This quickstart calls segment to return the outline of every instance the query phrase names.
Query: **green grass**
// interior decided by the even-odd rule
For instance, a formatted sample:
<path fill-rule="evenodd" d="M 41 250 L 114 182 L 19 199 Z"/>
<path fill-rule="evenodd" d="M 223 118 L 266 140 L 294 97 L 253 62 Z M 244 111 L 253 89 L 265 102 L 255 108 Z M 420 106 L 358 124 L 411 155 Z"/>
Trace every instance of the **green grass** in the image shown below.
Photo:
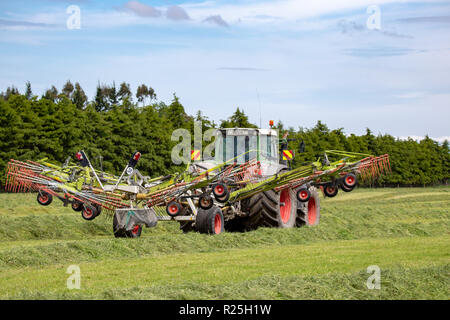
<path fill-rule="evenodd" d="M 450 284 L 450 188 L 442 188 L 359 189 L 349 194 L 340 194 L 334 199 L 321 199 L 321 223 L 318 227 L 294 229 L 262 229 L 246 233 L 228 233 L 218 236 L 211 236 L 195 233 L 183 234 L 176 223 L 161 223 L 154 229 L 144 229 L 141 239 L 113 239 L 111 217 L 101 216 L 93 221 L 84 221 L 79 214 L 56 203 L 46 207 L 38 206 L 34 195 L 0 194 L 0 298 L 39 299 L 51 298 L 138 299 L 388 299 L 448 299 Z M 72 263 L 81 267 L 81 290 L 66 289 L 66 269 Z M 366 270 L 368 265 L 377 265 L 381 268 L 382 290 L 368 290 L 365 284 L 368 277 Z"/>

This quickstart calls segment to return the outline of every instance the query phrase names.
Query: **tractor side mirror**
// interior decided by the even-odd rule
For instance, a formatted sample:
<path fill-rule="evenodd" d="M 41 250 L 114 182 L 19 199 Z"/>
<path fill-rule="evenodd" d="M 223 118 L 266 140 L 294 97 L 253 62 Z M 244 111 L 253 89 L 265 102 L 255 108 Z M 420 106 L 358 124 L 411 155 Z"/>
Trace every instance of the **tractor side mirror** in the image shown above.
<path fill-rule="evenodd" d="M 299 153 L 304 153 L 305 151 L 305 142 L 302 140 L 299 146 Z"/>

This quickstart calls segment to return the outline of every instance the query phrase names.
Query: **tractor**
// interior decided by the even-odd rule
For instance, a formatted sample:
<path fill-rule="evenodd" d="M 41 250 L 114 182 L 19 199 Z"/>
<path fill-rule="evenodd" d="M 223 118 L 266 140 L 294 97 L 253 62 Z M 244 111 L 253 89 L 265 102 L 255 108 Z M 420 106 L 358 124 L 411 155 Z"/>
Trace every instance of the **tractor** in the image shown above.
<path fill-rule="evenodd" d="M 197 230 L 201 232 L 206 230 L 213 234 L 212 226 L 202 226 L 207 223 L 197 218 L 201 216 L 209 216 L 220 207 L 223 217 L 217 218 L 217 222 L 223 221 L 225 231 L 246 231 L 253 230 L 259 227 L 276 227 L 285 228 L 300 227 L 306 225 L 318 225 L 320 217 L 320 202 L 318 189 L 313 186 L 308 186 L 309 193 L 307 201 L 299 201 L 296 195 L 296 190 L 289 188 L 278 191 L 274 189 L 263 191 L 225 206 L 215 205 L 208 209 L 199 207 L 196 222 L 180 222 L 180 228 L 184 231 Z M 214 156 L 191 164 L 192 170 L 209 170 L 221 163 L 232 163 L 239 166 L 255 159 L 260 165 L 258 174 L 260 179 L 280 175 L 291 170 L 290 163 L 287 159 L 283 160 L 281 153 L 292 139 L 287 139 L 286 135 L 280 138 L 277 130 L 272 129 L 238 128 L 224 128 L 216 130 Z M 302 140 L 299 151 L 304 152 L 304 144 Z"/>

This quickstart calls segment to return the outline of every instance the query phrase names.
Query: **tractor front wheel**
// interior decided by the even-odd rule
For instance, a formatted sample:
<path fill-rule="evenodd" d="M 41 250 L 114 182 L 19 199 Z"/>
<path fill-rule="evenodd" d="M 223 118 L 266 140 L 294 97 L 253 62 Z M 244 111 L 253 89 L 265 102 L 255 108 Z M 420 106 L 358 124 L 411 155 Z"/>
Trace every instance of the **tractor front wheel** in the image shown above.
<path fill-rule="evenodd" d="M 296 227 L 300 227 L 305 225 L 312 226 L 319 224 L 320 216 L 320 200 L 318 190 L 314 187 L 310 187 L 309 191 L 311 195 L 307 202 L 299 202 L 297 213 Z"/>

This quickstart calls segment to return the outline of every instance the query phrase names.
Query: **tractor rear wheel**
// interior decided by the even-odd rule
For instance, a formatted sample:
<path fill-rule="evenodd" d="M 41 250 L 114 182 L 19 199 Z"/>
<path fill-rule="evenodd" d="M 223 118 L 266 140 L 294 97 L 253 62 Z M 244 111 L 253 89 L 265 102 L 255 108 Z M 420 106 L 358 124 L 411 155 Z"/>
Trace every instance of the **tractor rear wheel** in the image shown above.
<path fill-rule="evenodd" d="M 279 192 L 272 190 L 259 193 L 243 201 L 243 208 L 248 216 L 241 220 L 247 230 L 251 230 L 260 227 L 271 227 L 290 228 L 295 226 L 297 211 L 297 201 L 294 191 L 290 189 L 286 189 Z"/>
<path fill-rule="evenodd" d="M 224 232 L 224 219 L 223 214 L 221 209 L 215 206 L 213 206 L 206 210 L 199 208 L 197 212 L 196 223 L 196 228 L 200 233 L 215 234 L 219 234 Z"/>
<path fill-rule="evenodd" d="M 303 203 L 301 202 L 298 203 L 296 226 L 299 227 L 306 225 L 311 226 L 319 224 L 320 216 L 320 202 L 319 193 L 315 187 L 310 187 L 309 190 L 311 194 L 310 199 L 306 202 Z"/>

